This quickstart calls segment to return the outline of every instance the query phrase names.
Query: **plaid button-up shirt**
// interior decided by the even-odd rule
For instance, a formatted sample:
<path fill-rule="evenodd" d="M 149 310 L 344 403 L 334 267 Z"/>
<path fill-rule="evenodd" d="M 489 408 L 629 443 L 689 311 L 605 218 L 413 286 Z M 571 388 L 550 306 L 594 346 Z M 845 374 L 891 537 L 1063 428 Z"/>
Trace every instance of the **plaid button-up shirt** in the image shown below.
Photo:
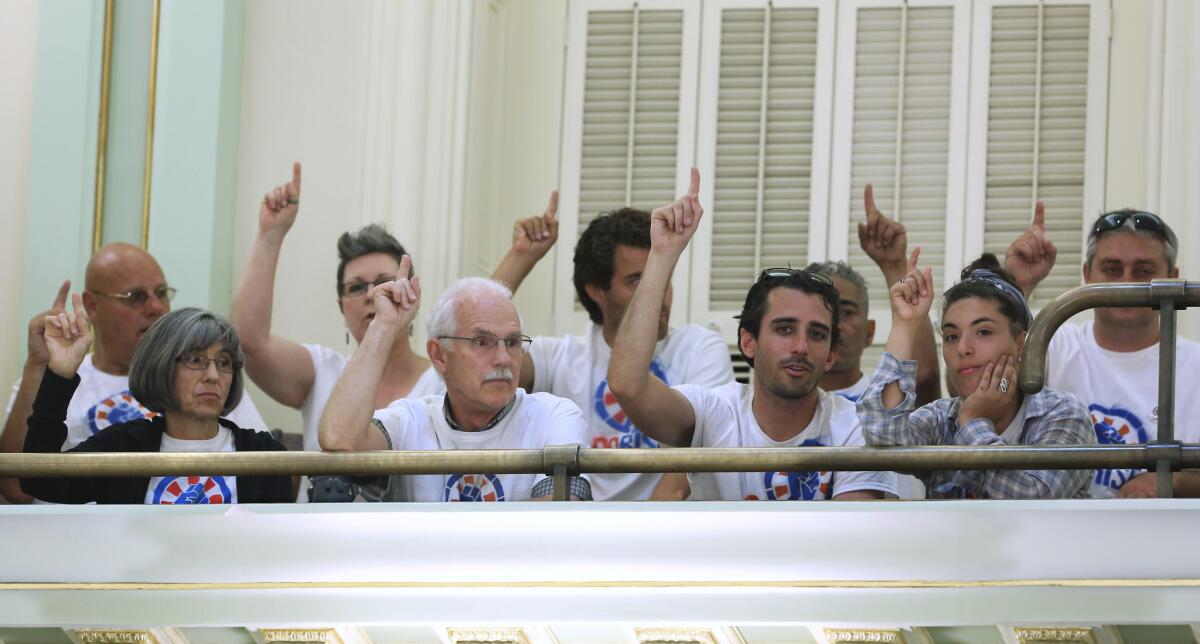
<path fill-rule="evenodd" d="M 989 419 L 977 418 L 960 427 L 956 419 L 964 398 L 940 399 L 915 410 L 917 362 L 901 361 L 885 351 L 870 386 L 856 405 L 866 443 L 874 446 L 954 445 L 977 446 L 1006 444 Z M 926 483 L 928 498 L 1042 499 L 1047 498 L 1090 498 L 1093 470 L 955 470 L 913 473 Z M 1095 433 L 1087 411 L 1075 397 L 1066 392 L 1045 389 L 1027 399 L 1025 417 L 1018 445 L 1079 445 L 1096 443 Z M 905 399 L 895 408 L 884 409 L 883 388 L 897 381 Z"/>

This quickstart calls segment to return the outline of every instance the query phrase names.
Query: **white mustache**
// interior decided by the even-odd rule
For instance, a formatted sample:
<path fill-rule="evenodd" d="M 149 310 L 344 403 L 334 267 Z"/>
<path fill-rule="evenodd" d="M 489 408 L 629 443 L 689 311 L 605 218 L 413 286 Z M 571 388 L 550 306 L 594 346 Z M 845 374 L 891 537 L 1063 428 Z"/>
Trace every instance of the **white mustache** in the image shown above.
<path fill-rule="evenodd" d="M 496 380 L 501 380 L 510 381 L 514 379 L 512 370 L 508 367 L 500 367 L 488 373 L 484 378 L 485 382 Z"/>

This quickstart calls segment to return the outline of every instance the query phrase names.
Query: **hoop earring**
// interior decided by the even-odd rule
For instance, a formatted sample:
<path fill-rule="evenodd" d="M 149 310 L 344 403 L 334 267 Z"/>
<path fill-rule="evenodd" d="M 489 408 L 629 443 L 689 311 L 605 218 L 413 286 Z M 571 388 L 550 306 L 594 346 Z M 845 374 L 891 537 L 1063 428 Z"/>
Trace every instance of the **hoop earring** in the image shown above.
<path fill-rule="evenodd" d="M 349 339 L 348 328 L 345 332 L 345 341 L 348 347 L 349 343 Z"/>

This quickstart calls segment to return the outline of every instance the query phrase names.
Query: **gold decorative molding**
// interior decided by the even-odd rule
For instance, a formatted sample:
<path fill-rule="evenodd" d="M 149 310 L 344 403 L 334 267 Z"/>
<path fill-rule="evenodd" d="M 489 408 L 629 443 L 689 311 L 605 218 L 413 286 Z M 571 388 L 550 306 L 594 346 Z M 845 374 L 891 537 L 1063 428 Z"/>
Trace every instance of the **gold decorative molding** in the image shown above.
<path fill-rule="evenodd" d="M 825 638 L 830 644 L 868 642 L 906 644 L 903 632 L 898 629 L 826 628 L 824 632 Z"/>
<path fill-rule="evenodd" d="M 1089 644 L 1097 644 L 1091 627 L 1018 627 L 1013 630 L 1020 644 L 1040 644 L 1044 642 L 1079 642 Z"/>
<path fill-rule="evenodd" d="M 657 644 L 661 643 L 682 644 L 717 644 L 717 640 L 711 629 L 703 628 L 635 628 L 638 644 Z"/>
<path fill-rule="evenodd" d="M 159 641 L 149 629 L 77 629 L 73 632 L 80 643 L 87 644 L 159 644 Z"/>
<path fill-rule="evenodd" d="M 158 59 L 161 0 L 153 0 L 148 86 L 146 136 L 145 141 L 145 159 L 143 184 L 143 203 L 141 227 L 141 247 L 148 250 L 149 233 L 151 188 L 156 96 L 157 65 Z"/>
<path fill-rule="evenodd" d="M 343 644 L 343 640 L 334 628 L 310 628 L 308 629 L 260 629 L 259 634 L 263 637 L 264 644 L 279 643 L 315 643 Z"/>
<path fill-rule="evenodd" d="M 94 199 L 92 251 L 98 249 L 101 243 L 102 235 L 106 168 L 107 139 L 108 129 L 114 23 L 115 0 L 106 0 L 104 7 L 104 19 L 102 53 L 100 98 L 97 137 L 97 151 Z"/>
<path fill-rule="evenodd" d="M 529 639 L 523 628 L 448 628 L 446 632 L 447 640 L 453 644 L 531 644 Z"/>

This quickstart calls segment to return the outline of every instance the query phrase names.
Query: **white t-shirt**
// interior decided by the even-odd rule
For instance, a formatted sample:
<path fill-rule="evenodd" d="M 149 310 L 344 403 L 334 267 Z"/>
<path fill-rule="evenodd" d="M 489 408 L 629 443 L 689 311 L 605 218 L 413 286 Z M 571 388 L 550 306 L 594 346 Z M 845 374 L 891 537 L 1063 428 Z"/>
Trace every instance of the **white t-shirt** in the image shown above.
<path fill-rule="evenodd" d="M 314 379 L 308 395 L 300 406 L 303 428 L 303 450 L 308 451 L 321 451 L 318 439 L 318 431 L 320 418 L 336 383 L 349 361 L 347 357 L 331 348 L 314 344 L 304 344 L 312 359 L 314 370 Z M 421 376 L 405 398 L 421 398 L 432 395 L 440 395 L 445 393 L 445 385 L 437 370 L 430 366 Z"/>
<path fill-rule="evenodd" d="M 897 474 L 897 481 L 898 496 L 902 499 L 909 500 L 918 500 L 927 498 L 924 484 L 914 476 L 905 474 Z M 866 392 L 872 380 L 873 374 L 864 372 L 861 378 L 855 383 L 849 387 L 828 392 L 841 397 L 855 404 Z"/>
<path fill-rule="evenodd" d="M 180 476 L 154 477 L 150 479 L 145 499 L 145 504 L 224 504 L 237 503 L 237 481 L 235 476 Z M 235 452 L 232 430 L 225 427 L 219 427 L 216 437 L 204 440 L 182 440 L 163 434 L 159 452 Z"/>
<path fill-rule="evenodd" d="M 739 383 L 733 383 L 712 389 L 687 384 L 674 387 L 692 403 L 696 419 L 692 447 L 798 447 L 809 446 L 856 447 L 865 445 L 854 404 L 841 397 L 821 391 L 817 411 L 809 425 L 792 439 L 778 443 L 764 434 L 754 417 L 751 405 L 753 387 Z M 855 490 L 874 490 L 897 496 L 896 474 L 892 472 L 809 472 L 697 473 L 690 475 L 693 500 L 825 500 Z"/>
<path fill-rule="evenodd" d="M 66 419 L 67 437 L 61 449 L 65 451 L 81 443 L 92 435 L 109 426 L 143 418 L 152 418 L 157 415 L 143 406 L 130 392 L 127 375 L 115 375 L 102 372 L 94 366 L 92 354 L 87 354 L 77 371 L 81 381 L 68 406 Z M 240 427 L 265 431 L 269 429 L 247 393 L 243 392 L 240 402 L 226 417 Z M 21 381 L 14 384 L 7 407 L 6 414 L 11 413 Z"/>
<path fill-rule="evenodd" d="M 586 444 L 587 434 L 582 414 L 571 401 L 545 393 L 528 394 L 518 388 L 513 406 L 499 423 L 489 429 L 473 432 L 451 429 L 444 416 L 444 396 L 429 396 L 419 399 L 400 399 L 385 409 L 376 411 L 374 417 L 383 427 L 393 450 L 516 449 L 542 449 L 550 445 Z M 518 501 L 530 499 L 533 486 L 545 476 L 540 474 L 499 474 L 480 473 L 464 475 L 420 475 L 399 477 L 402 489 L 388 495 L 394 500 L 426 502 L 455 501 Z"/>
<path fill-rule="evenodd" d="M 1100 444 L 1141 444 L 1158 438 L 1158 416 L 1159 344 L 1135 352 L 1112 352 L 1099 347 L 1094 338 L 1092 321 L 1081 325 L 1064 324 L 1052 337 L 1047 356 L 1047 387 L 1072 393 L 1088 408 Z M 1200 344 L 1178 336 L 1176 354 L 1175 439 L 1190 443 L 1200 442 L 1200 396 L 1190 395 L 1188 374 L 1200 373 Z M 1141 469 L 1106 469 L 1097 471 L 1093 484 L 1093 497 L 1112 498 L 1127 480 L 1145 471 Z"/>
<path fill-rule="evenodd" d="M 546 392 L 572 400 L 582 411 L 588 426 L 588 446 L 602 448 L 659 448 L 658 443 L 641 433 L 624 413 L 608 386 L 607 375 L 612 350 L 604 339 L 601 326 L 593 324 L 583 336 L 537 337 L 532 344 L 530 354 L 535 370 L 533 390 Z M 710 388 L 734 382 L 728 348 L 719 334 L 696 325 L 670 329 L 667 337 L 657 343 L 650 367 L 652 373 L 668 385 L 692 384 Z M 657 473 L 620 473 L 592 475 L 593 496 L 597 500 L 647 500 L 662 477 Z"/>

